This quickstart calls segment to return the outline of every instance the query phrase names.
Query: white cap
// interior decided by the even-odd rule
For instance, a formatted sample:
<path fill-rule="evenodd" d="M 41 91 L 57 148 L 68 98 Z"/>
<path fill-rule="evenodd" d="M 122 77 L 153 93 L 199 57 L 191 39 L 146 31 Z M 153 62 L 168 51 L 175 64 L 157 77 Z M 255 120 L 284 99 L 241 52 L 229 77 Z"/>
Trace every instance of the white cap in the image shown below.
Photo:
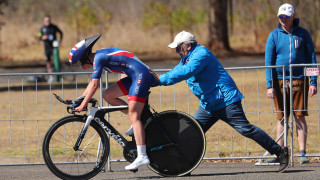
<path fill-rule="evenodd" d="M 182 43 L 187 42 L 196 41 L 195 38 L 195 36 L 188 32 L 184 31 L 183 31 L 179 33 L 175 36 L 175 37 L 173 42 L 167 46 L 170 48 L 175 48 L 181 44 Z"/>
<path fill-rule="evenodd" d="M 294 7 L 292 5 L 285 3 L 287 4 L 284 4 L 279 7 L 278 14 L 277 16 L 279 17 L 281 15 L 292 16 L 294 13 Z"/>

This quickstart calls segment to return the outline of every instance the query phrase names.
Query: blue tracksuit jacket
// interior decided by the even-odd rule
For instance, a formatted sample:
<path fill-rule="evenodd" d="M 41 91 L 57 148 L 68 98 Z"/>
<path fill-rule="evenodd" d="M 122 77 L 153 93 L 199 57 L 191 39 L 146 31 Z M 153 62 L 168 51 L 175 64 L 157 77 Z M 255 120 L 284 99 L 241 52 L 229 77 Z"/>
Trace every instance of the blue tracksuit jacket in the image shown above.
<path fill-rule="evenodd" d="M 235 83 L 229 74 L 225 70 L 216 57 L 212 54 L 210 50 L 203 46 L 197 45 L 191 49 L 187 56 L 181 59 L 180 63 L 167 73 L 160 75 L 160 85 L 171 85 L 179 82 L 185 80 L 192 91 L 195 95 L 199 98 L 201 107 L 205 109 L 209 113 L 215 110 L 217 110 L 225 107 L 244 98 L 238 89 Z"/>
<path fill-rule="evenodd" d="M 314 49 L 314 45 L 310 35 L 307 30 L 299 26 L 299 19 L 295 18 L 293 23 L 293 27 L 290 34 L 283 30 L 279 22 L 279 24 L 276 32 L 277 34 L 275 37 L 271 32 L 268 38 L 266 45 L 265 54 L 265 66 L 281 65 L 285 65 L 285 77 L 288 81 L 290 79 L 289 68 L 289 64 L 316 64 L 316 58 Z M 272 88 L 272 79 L 277 80 L 283 79 L 283 75 L 282 68 L 276 68 L 276 70 L 266 69 L 267 88 Z M 304 76 L 304 67 L 293 67 L 293 79 L 299 79 L 303 80 Z M 310 85 L 317 85 L 317 77 L 313 76 L 311 78 Z"/>

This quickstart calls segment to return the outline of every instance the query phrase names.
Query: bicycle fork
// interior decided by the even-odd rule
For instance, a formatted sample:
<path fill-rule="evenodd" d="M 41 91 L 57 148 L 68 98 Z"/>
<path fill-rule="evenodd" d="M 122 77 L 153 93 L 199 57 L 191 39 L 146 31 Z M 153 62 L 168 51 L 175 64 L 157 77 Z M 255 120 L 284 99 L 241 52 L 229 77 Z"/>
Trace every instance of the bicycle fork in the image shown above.
<path fill-rule="evenodd" d="M 81 131 L 81 132 L 76 142 L 76 143 L 73 148 L 76 151 L 78 151 L 82 141 L 83 140 L 89 126 L 92 120 L 93 120 L 96 113 L 99 109 L 100 108 L 90 108 L 90 112 L 88 116 L 87 117 L 86 123 L 85 124 Z"/>

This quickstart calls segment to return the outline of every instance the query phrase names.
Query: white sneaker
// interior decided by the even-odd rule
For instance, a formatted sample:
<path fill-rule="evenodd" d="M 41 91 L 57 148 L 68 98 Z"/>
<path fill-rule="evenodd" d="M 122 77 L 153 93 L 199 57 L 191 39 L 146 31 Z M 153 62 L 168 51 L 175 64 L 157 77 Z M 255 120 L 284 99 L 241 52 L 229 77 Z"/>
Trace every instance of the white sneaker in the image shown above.
<path fill-rule="evenodd" d="M 125 167 L 125 170 L 134 170 L 139 169 L 137 168 L 143 165 L 147 165 L 150 164 L 150 161 L 148 157 L 146 156 L 140 156 L 140 157 L 138 156 L 134 162 L 129 165 Z"/>
<path fill-rule="evenodd" d="M 133 126 L 131 126 L 125 133 L 125 135 L 132 136 L 134 134 L 133 130 Z"/>
<path fill-rule="evenodd" d="M 51 74 L 48 79 L 48 83 L 51 84 L 53 81 L 53 76 Z"/>

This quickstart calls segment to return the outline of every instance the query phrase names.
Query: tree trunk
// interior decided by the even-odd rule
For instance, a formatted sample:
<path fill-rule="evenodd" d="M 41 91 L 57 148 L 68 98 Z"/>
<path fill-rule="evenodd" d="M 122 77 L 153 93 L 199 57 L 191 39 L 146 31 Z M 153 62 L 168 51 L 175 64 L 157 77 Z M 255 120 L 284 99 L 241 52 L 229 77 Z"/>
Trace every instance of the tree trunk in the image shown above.
<path fill-rule="evenodd" d="M 226 0 L 209 0 L 209 43 L 208 45 L 210 49 L 221 50 L 225 50 L 230 51 L 231 49 L 229 44 L 228 31 L 227 13 L 227 9 L 228 1 Z"/>

